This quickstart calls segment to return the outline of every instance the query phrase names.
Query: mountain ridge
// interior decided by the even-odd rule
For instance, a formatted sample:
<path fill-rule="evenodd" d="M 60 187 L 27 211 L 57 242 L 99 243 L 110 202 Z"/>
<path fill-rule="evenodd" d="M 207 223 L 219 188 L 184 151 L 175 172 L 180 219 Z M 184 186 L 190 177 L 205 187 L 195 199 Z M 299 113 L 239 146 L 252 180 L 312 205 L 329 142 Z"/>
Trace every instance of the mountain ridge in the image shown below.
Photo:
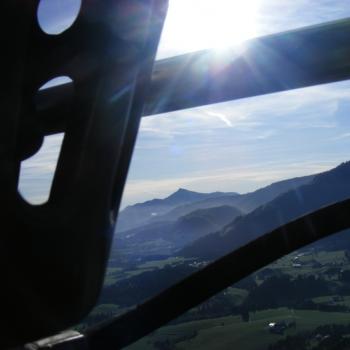
<path fill-rule="evenodd" d="M 147 248 L 151 253 L 151 255 L 157 254 L 160 255 L 168 255 L 173 253 L 188 243 L 209 233 L 219 229 L 229 223 L 234 218 L 241 215 L 240 211 L 233 207 L 227 206 L 206 209 L 195 211 L 185 216 L 179 218 L 173 222 L 164 221 L 160 222 L 150 223 L 141 227 L 125 231 L 118 234 L 117 239 L 116 246 L 120 248 L 127 248 L 132 254 L 141 256 L 148 255 Z M 150 245 L 153 241 L 153 246 L 150 250 Z"/>
<path fill-rule="evenodd" d="M 202 200 L 212 198 L 219 196 L 221 197 L 230 196 L 239 196 L 239 194 L 235 192 L 214 192 L 206 193 L 191 191 L 180 187 L 178 190 L 163 199 L 154 199 L 128 206 L 118 214 L 117 231 L 119 232 L 135 228 L 148 223 L 154 218 L 153 222 L 158 221 L 168 221 L 165 219 L 159 219 L 157 217 L 165 213 L 178 206 L 191 203 Z"/>
<path fill-rule="evenodd" d="M 158 220 L 165 221 L 176 219 L 184 215 L 186 215 L 195 210 L 202 209 L 211 208 L 224 205 L 232 206 L 238 209 L 243 213 L 247 213 L 264 204 L 292 188 L 296 188 L 312 181 L 315 175 L 308 175 L 306 176 L 292 178 L 275 182 L 269 185 L 248 193 L 237 196 L 232 196 L 228 195 L 220 197 L 214 197 L 176 207 L 166 213 L 161 215 L 156 218 L 152 218 L 150 222 L 154 222 Z"/>
<path fill-rule="evenodd" d="M 185 247 L 180 251 L 180 255 L 194 257 L 201 257 L 205 259 L 218 257 L 245 244 L 250 241 L 296 218 L 318 209 L 322 207 L 345 199 L 350 198 L 350 162 L 345 162 L 330 170 L 316 175 L 310 183 L 281 194 L 271 201 L 257 208 L 244 216 L 239 217 L 222 229 L 197 240 Z"/>

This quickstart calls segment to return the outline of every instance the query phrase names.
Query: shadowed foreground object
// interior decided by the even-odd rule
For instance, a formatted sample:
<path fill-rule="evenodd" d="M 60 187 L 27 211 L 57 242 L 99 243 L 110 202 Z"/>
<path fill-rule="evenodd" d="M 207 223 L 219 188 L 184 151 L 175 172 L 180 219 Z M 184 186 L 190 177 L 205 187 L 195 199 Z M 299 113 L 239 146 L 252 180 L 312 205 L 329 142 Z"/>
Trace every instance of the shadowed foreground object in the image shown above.
<path fill-rule="evenodd" d="M 1 90 L 2 122 L 0 130 L 1 148 L 0 157 L 0 195 L 3 205 L 1 211 L 0 261 L 2 281 L 0 296 L 2 301 L 0 349 L 13 346 L 54 334 L 78 323 L 94 306 L 101 290 L 113 231 L 132 150 L 142 112 L 161 31 L 168 3 L 162 0 L 97 0 L 83 1 L 76 22 L 60 35 L 50 35 L 42 31 L 37 20 L 37 11 L 40 1 L 6 1 L 3 16 L 12 32 L 2 31 L 5 73 Z M 37 206 L 28 204 L 18 192 L 18 178 L 21 162 L 38 151 L 47 132 L 40 121 L 44 109 L 63 103 L 59 114 L 53 114 L 55 124 L 64 124 L 64 138 L 49 198 L 45 204 Z M 69 101 L 57 94 L 52 100 L 41 101 L 37 97 L 38 89 L 56 76 L 69 76 L 74 83 L 73 95 L 68 92 Z"/>

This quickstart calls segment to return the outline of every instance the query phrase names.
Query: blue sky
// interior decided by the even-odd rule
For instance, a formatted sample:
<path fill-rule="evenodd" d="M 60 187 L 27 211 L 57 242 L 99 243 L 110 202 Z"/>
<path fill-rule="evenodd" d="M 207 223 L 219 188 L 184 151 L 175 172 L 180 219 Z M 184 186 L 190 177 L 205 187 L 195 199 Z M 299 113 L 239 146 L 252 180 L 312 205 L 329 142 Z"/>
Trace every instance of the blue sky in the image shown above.
<path fill-rule="evenodd" d="M 156 197 L 163 197 L 181 187 L 206 192 L 217 190 L 247 192 L 281 179 L 324 171 L 350 158 L 348 150 L 350 145 L 350 82 L 343 82 L 263 96 L 144 118 L 142 122 L 123 200 L 123 206 Z M 219 19 L 225 9 L 220 9 L 220 4 L 228 4 L 227 0 L 172 0 L 158 53 L 158 58 L 167 57 L 189 51 L 215 46 L 215 38 L 220 38 L 220 30 L 224 30 L 227 38 L 231 38 L 226 32 L 232 30 L 232 37 L 237 41 L 241 29 L 243 40 L 252 36 L 263 35 L 345 17 L 350 14 L 350 1 L 302 0 L 287 1 L 275 0 L 246 0 L 245 15 L 250 27 L 236 26 L 230 22 L 224 23 Z M 60 142 L 61 134 L 46 139 L 40 153 L 22 165 L 20 191 L 34 202 L 42 201 L 50 186 L 50 177 L 53 172 Z M 69 0 L 64 0 L 63 15 L 55 15 L 60 11 L 47 7 L 41 14 L 43 23 L 58 31 L 73 21 L 69 19 L 77 8 L 77 2 L 69 7 Z M 238 22 L 243 15 L 239 13 L 239 1 L 230 0 L 231 12 L 235 14 Z M 209 27 L 207 18 L 209 14 L 215 26 Z M 250 9 L 254 16 L 249 18 Z"/>
<path fill-rule="evenodd" d="M 140 198 L 161 197 L 180 187 L 206 192 L 217 190 L 247 192 L 281 179 L 324 171 L 350 158 L 349 154 L 350 140 L 350 82 L 343 82 L 257 97 L 183 111 L 174 112 L 170 114 L 145 118 L 142 123 L 131 167 L 126 193 L 132 202 Z"/>

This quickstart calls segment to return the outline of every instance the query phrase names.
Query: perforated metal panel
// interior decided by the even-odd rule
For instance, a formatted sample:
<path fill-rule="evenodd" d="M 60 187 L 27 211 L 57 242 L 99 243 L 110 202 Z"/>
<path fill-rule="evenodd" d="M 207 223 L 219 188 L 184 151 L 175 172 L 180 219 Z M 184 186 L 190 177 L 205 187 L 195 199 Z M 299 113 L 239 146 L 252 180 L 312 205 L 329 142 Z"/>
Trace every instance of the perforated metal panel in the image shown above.
<path fill-rule="evenodd" d="M 143 106 L 166 9 L 166 1 L 157 0 L 83 0 L 77 19 L 70 28 L 58 35 L 49 35 L 42 30 L 37 19 L 38 1 L 6 1 L 3 15 L 7 20 L 8 31 L 1 34 L 5 40 L 3 68 L 5 72 L 1 90 L 2 121 L 1 130 L 1 175 L 0 188 L 2 207 L 1 213 L 0 260 L 2 283 L 0 298 L 4 303 L 2 307 L 0 345 L 9 346 L 45 336 L 77 323 L 94 305 L 100 291 L 119 202 Z M 34 154 L 40 148 L 44 136 L 54 132 L 64 132 L 64 139 L 48 202 L 37 206 L 28 204 L 17 191 L 20 162 Z M 74 87 L 73 94 L 69 100 L 50 89 L 43 92 L 44 100 L 37 97 L 38 89 L 50 79 L 62 75 L 71 77 Z M 44 119 L 50 110 L 55 110 L 50 120 Z"/>

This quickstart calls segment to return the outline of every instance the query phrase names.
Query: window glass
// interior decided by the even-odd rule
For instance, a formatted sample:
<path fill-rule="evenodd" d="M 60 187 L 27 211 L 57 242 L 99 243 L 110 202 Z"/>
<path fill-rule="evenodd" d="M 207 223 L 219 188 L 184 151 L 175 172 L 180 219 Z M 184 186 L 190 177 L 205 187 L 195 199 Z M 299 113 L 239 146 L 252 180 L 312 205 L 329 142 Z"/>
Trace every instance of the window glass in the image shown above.
<path fill-rule="evenodd" d="M 350 197 L 349 179 L 350 169 L 348 150 L 350 139 L 350 122 L 348 116 L 350 104 L 350 83 L 343 82 L 187 110 L 143 119 L 124 196 L 103 290 L 98 305 L 80 327 L 85 327 L 127 310 L 201 268 L 222 255 L 299 216 L 328 204 Z M 227 0 L 172 0 L 158 52 L 158 59 L 205 48 L 222 48 L 255 37 L 347 17 L 350 9 L 350 2 L 335 0 L 296 0 L 288 3 L 275 0 L 249 0 L 242 2 Z M 58 152 L 47 152 L 31 165 L 23 164 L 23 190 L 40 202 L 50 186 L 36 186 L 48 182 L 48 171 L 56 162 Z M 249 287 L 235 286 L 221 294 L 233 296 L 232 310 L 248 300 L 254 292 L 269 281 L 254 274 L 241 283 L 248 283 Z M 322 289 L 324 294 L 310 297 L 313 304 L 332 303 L 346 303 L 347 294 L 340 291 L 347 272 L 342 271 L 334 279 L 334 289 Z M 330 331 L 322 332 L 317 327 L 311 346 L 317 346 L 334 334 Z M 282 269 L 282 282 L 289 286 L 299 282 L 298 277 Z M 301 255 L 292 265 L 292 271 L 304 270 L 308 263 L 302 262 Z M 300 280 L 318 284 L 320 272 L 315 272 L 314 277 L 308 273 Z M 229 315 L 251 321 L 250 311 Z M 347 252 L 338 253 L 320 251 L 320 254 L 335 254 L 346 262 Z M 282 317 L 273 317 L 274 327 L 287 318 L 284 312 Z M 49 146 L 57 151 L 58 139 L 54 136 Z M 291 308 L 288 303 L 270 306 L 270 308 Z M 43 21 L 52 27 L 50 16 L 44 13 Z M 267 311 L 254 305 L 256 315 Z M 314 258 L 314 264 L 325 264 L 322 259 Z M 67 19 L 64 15 L 55 25 L 59 26 Z M 288 332 L 296 325 L 286 321 Z"/>
<path fill-rule="evenodd" d="M 105 281 L 105 285 L 97 307 L 86 320 L 86 326 L 126 311 L 225 254 L 291 220 L 327 205 L 350 197 L 350 167 L 348 150 L 350 145 L 350 122 L 348 116 L 350 105 L 350 82 L 343 82 L 268 95 L 145 118 L 142 121 L 119 216 Z"/>
<path fill-rule="evenodd" d="M 143 349 L 227 349 L 231 348 L 257 350 L 334 349 L 349 349 L 350 343 L 350 250 L 349 230 L 329 237 L 292 253 L 257 271 L 177 319 L 129 347 L 130 350 Z"/>
<path fill-rule="evenodd" d="M 54 173 L 55 171 L 64 134 L 60 132 L 60 134 L 46 136 L 43 141 L 43 145 L 37 153 L 31 157 L 21 162 L 21 164 L 18 189 L 22 197 L 32 204 L 43 204 L 48 200 L 53 179 Z"/>
<path fill-rule="evenodd" d="M 250 38 L 270 34 L 348 17 L 350 12 L 350 2 L 341 0 L 295 0 L 291 1 L 269 0 L 248 0 L 244 1 L 230 0 L 170 0 L 168 14 L 165 24 L 158 52 L 158 58 L 163 58 L 207 48 L 220 48 L 239 43 Z"/>

